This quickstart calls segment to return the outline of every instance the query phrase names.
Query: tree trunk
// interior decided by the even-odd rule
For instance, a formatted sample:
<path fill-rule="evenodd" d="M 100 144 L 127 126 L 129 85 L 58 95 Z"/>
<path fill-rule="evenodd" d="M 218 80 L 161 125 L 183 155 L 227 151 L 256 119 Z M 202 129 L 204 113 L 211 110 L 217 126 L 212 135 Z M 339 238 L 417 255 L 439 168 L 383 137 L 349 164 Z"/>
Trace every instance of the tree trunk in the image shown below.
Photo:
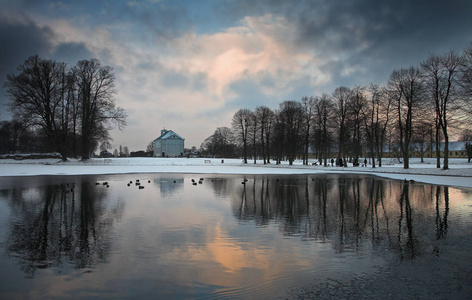
<path fill-rule="evenodd" d="M 440 160 L 441 156 L 440 149 L 440 131 L 438 126 L 436 126 L 436 160 L 437 168 L 441 168 Z"/>
<path fill-rule="evenodd" d="M 447 127 L 445 126 L 443 126 L 444 142 L 445 143 L 444 148 L 444 153 L 443 166 L 443 170 L 447 170 L 448 168 L 449 149 L 448 144 L 448 138 Z"/>

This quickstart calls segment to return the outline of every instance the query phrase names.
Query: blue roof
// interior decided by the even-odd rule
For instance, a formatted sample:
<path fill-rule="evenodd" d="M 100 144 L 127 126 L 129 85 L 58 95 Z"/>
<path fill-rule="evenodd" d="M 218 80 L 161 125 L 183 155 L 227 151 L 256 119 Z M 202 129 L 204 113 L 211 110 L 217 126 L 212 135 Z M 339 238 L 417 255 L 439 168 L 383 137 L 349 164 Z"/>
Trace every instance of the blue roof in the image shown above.
<path fill-rule="evenodd" d="M 185 140 L 181 136 L 171 130 L 168 130 L 155 140 L 173 139 L 178 139 Z"/>

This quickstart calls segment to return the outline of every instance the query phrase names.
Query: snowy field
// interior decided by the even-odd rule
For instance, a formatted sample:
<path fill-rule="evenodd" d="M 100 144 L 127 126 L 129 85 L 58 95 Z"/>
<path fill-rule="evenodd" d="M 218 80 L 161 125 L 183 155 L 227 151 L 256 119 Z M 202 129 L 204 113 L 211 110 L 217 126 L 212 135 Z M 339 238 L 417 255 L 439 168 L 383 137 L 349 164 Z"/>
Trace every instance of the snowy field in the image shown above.
<path fill-rule="evenodd" d="M 257 165 L 252 161 L 248 161 L 248 164 L 243 164 L 241 159 L 178 158 L 94 158 L 84 162 L 73 159 L 63 162 L 57 159 L 26 159 L 22 160 L 6 159 L 0 159 L 0 176 L 66 175 L 109 174 L 140 173 L 189 173 L 212 174 L 309 174 L 332 173 L 368 173 L 390 178 L 411 180 L 428 183 L 466 187 L 472 187 L 472 163 L 467 163 L 467 159 L 451 159 L 449 163 L 450 170 L 437 169 L 435 159 L 426 159 L 422 164 L 419 159 L 414 158 L 410 160 L 410 169 L 404 170 L 403 165 L 396 160 L 385 159 L 383 168 L 359 167 L 352 167 L 352 163 L 346 168 L 328 166 L 328 167 L 310 165 L 305 167 L 301 161 L 297 161 L 290 167 L 286 161 L 279 165 L 271 164 L 263 165 L 262 161 L 257 161 Z"/>

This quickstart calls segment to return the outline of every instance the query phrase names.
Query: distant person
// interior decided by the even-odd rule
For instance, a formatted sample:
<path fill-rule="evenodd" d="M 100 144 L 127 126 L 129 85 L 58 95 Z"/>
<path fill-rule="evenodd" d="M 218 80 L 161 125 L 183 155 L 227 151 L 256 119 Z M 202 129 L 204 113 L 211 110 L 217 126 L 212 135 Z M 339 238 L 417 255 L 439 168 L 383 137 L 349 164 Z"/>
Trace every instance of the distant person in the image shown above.
<path fill-rule="evenodd" d="M 367 160 L 365 157 L 364 162 L 364 167 L 367 167 Z"/>
<path fill-rule="evenodd" d="M 334 164 L 334 159 L 332 157 L 331 161 L 331 165 L 333 168 Z"/>

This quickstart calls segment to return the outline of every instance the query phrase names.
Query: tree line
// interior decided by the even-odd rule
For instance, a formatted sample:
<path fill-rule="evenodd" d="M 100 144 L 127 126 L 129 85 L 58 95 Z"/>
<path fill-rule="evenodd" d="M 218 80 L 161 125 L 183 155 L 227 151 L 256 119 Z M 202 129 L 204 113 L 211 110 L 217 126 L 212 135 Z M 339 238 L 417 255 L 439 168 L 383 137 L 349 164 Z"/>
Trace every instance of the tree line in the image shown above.
<path fill-rule="evenodd" d="M 23 64 L 19 66 L 17 74 L 9 74 L 5 84 L 9 98 L 9 107 L 13 117 L 12 121 L 4 121 L 0 123 L 0 151 L 4 153 L 31 152 L 58 152 L 64 161 L 69 157 L 80 157 L 87 160 L 98 147 L 99 143 L 107 145 L 111 139 L 109 132 L 116 124 L 120 130 L 126 125 L 126 113 L 122 108 L 115 105 L 115 75 L 111 67 L 102 65 L 98 59 L 82 60 L 72 67 L 63 62 L 41 58 L 36 55 L 28 58 Z"/>
<path fill-rule="evenodd" d="M 338 87 L 330 94 L 303 97 L 300 101 L 291 100 L 280 103 L 278 109 L 273 110 L 266 106 L 258 106 L 254 110 L 240 109 L 233 115 L 231 127 L 220 127 L 201 144 L 201 151 L 211 156 L 230 157 L 243 157 L 244 163 L 248 163 L 248 158 L 261 158 L 264 164 L 274 160 L 276 164 L 287 159 L 291 165 L 296 158 L 301 158 L 304 164 L 308 164 L 308 152 L 311 147 L 320 164 L 328 165 L 330 157 L 335 156 L 338 163 L 345 166 L 347 162 L 358 163 L 359 157 L 370 157 L 373 167 L 382 166 L 382 159 L 387 148 L 391 152 L 393 146 L 403 161 L 404 168 L 409 168 L 409 158 L 413 146 L 419 148 L 414 150 L 424 154 L 427 144 L 435 147 L 437 168 L 441 168 L 440 153 L 444 152 L 443 169 L 448 169 L 449 150 L 448 145 L 451 133 L 462 130 L 463 138 L 470 140 L 471 132 L 467 127 L 471 125 L 472 109 L 472 42 L 460 55 L 452 51 L 442 54 L 432 54 L 419 65 L 395 70 L 391 73 L 387 83 L 383 86 L 372 84 L 368 86 Z M 444 149 L 440 149 L 440 144 L 444 140 Z"/>

